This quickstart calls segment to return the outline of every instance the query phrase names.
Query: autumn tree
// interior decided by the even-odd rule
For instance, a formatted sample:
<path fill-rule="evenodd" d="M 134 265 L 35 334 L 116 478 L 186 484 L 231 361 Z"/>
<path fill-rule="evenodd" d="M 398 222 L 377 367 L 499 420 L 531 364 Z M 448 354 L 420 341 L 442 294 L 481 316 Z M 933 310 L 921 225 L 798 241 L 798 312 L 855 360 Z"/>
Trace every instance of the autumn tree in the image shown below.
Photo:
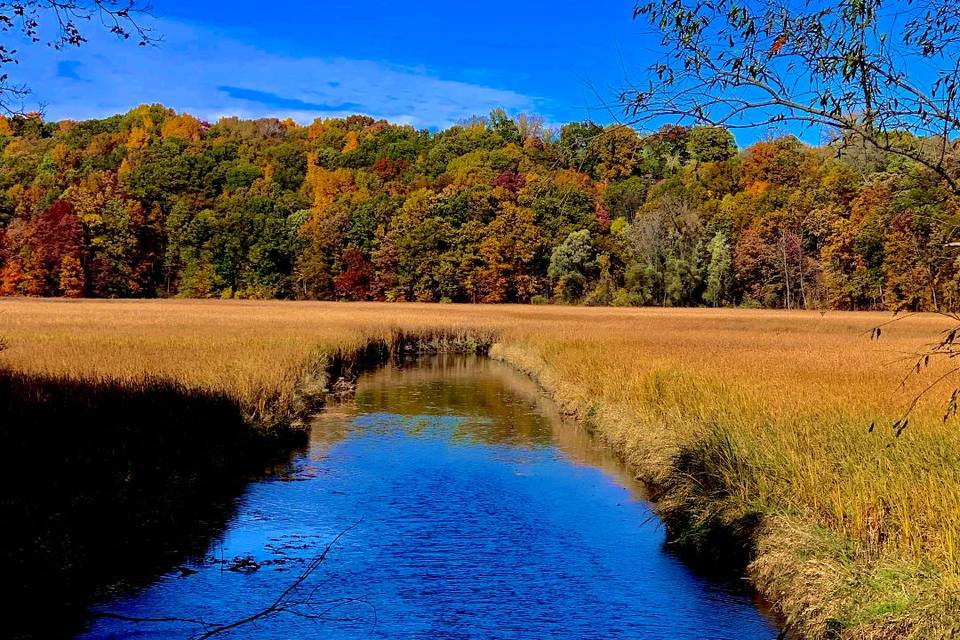
<path fill-rule="evenodd" d="M 637 134 L 632 128 L 619 125 L 609 127 L 590 141 L 590 146 L 596 161 L 593 170 L 598 178 L 605 181 L 628 178 L 633 174 L 641 160 L 641 142 Z"/>
<path fill-rule="evenodd" d="M 37 296 L 66 294 L 61 288 L 62 282 L 69 285 L 71 295 L 83 294 L 85 279 L 80 267 L 83 247 L 82 226 L 69 203 L 60 200 L 30 220 L 8 227 L 4 242 L 4 261 L 8 267 L 4 269 L 3 290 L 9 293 Z M 61 270 L 66 267 L 68 271 L 67 277 L 62 277 Z"/>
<path fill-rule="evenodd" d="M 541 290 L 543 278 L 538 278 L 533 263 L 543 246 L 543 240 L 536 226 L 534 213 L 529 209 L 505 202 L 501 212 L 490 224 L 477 252 L 481 262 L 468 285 L 471 297 L 480 302 L 494 303 L 511 301 L 526 302 Z"/>
<path fill-rule="evenodd" d="M 61 260 L 59 267 L 59 289 L 64 297 L 73 298 L 79 298 L 84 296 L 86 287 L 85 278 L 80 260 L 76 256 L 70 255 L 65 255 Z"/>
<path fill-rule="evenodd" d="M 342 261 L 344 270 L 335 278 L 334 285 L 337 295 L 350 300 L 366 300 L 370 294 L 370 289 L 373 272 L 372 266 L 360 250 L 355 247 L 349 247 L 343 252 Z"/>

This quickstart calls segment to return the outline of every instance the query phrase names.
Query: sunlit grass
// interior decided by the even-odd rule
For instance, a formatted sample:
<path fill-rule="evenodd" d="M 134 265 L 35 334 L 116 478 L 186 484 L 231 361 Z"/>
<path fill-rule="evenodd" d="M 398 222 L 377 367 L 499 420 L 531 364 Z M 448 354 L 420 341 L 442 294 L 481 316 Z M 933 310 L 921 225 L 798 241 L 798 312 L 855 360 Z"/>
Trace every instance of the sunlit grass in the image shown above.
<path fill-rule="evenodd" d="M 939 629 L 960 591 L 960 424 L 941 421 L 946 389 L 918 407 L 912 423 L 899 439 L 888 428 L 930 377 L 900 383 L 911 364 L 899 359 L 935 338 L 946 322 L 937 316 L 911 317 L 889 327 L 880 341 L 869 340 L 868 329 L 890 318 L 883 314 L 712 310 L 651 310 L 548 307 L 184 301 L 88 302 L 17 300 L 0 302 L 0 332 L 10 347 L 0 355 L 0 363 L 24 371 L 138 380 L 146 376 L 170 377 L 188 386 L 225 393 L 239 401 L 253 419 L 283 414 L 284 407 L 294 402 L 296 387 L 322 365 L 324 353 L 355 350 L 376 336 L 388 339 L 392 331 L 496 332 L 498 345 L 492 353 L 534 374 L 564 407 L 586 419 L 649 480 L 659 482 L 670 476 L 678 451 L 708 451 L 712 486 L 723 487 L 709 495 L 684 494 L 686 500 L 702 500 L 729 518 L 753 512 L 767 515 L 753 576 L 797 621 L 808 620 L 811 635 L 830 617 L 858 626 L 907 620 L 918 629 Z"/>

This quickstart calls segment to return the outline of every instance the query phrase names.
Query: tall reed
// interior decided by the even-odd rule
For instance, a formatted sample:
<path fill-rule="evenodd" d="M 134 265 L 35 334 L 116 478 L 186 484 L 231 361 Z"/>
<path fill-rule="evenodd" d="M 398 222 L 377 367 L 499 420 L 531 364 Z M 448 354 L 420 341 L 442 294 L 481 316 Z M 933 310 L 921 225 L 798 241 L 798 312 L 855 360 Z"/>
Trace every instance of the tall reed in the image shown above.
<path fill-rule="evenodd" d="M 24 374 L 106 377 L 130 385 L 151 376 L 230 398 L 253 420 L 288 414 L 304 384 L 331 353 L 351 353 L 379 339 L 388 344 L 397 330 L 497 343 L 491 353 L 534 375 L 568 412 L 575 413 L 633 464 L 658 489 L 662 511 L 679 538 L 707 558 L 726 559 L 714 536 L 726 530 L 744 545 L 737 553 L 752 559 L 749 575 L 806 637 L 940 637 L 957 630 L 960 601 L 960 426 L 942 421 L 937 392 L 917 407 L 910 427 L 897 439 L 889 428 L 928 379 L 902 379 L 910 366 L 899 358 L 935 338 L 945 322 L 936 316 L 916 316 L 890 326 L 880 342 L 869 341 L 869 328 L 890 318 L 882 314 L 670 309 L 601 309 L 549 307 L 191 301 L 82 302 L 20 300 L 0 302 L 0 331 L 9 345 L 0 362 Z"/>

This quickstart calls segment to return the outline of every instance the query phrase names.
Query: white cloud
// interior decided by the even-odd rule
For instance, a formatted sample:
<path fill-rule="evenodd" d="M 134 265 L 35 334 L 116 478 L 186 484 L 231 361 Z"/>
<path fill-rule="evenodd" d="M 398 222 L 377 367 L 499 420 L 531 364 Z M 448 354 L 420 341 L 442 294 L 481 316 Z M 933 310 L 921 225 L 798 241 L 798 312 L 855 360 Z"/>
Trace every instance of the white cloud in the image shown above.
<path fill-rule="evenodd" d="M 243 117 L 277 116 L 307 122 L 318 116 L 342 116 L 359 113 L 419 127 L 443 127 L 500 106 L 511 112 L 535 110 L 536 100 L 515 92 L 431 75 L 426 69 L 399 66 L 377 61 L 337 58 L 298 57 L 269 51 L 226 37 L 204 28 L 161 20 L 156 27 L 165 40 L 157 46 L 142 48 L 128 42 L 118 42 L 103 35 L 91 35 L 90 42 L 79 49 L 56 52 L 39 46 L 25 47 L 14 80 L 26 82 L 33 90 L 32 100 L 46 105 L 48 119 L 102 117 L 126 111 L 139 104 L 155 102 L 211 120 L 227 114 Z"/>

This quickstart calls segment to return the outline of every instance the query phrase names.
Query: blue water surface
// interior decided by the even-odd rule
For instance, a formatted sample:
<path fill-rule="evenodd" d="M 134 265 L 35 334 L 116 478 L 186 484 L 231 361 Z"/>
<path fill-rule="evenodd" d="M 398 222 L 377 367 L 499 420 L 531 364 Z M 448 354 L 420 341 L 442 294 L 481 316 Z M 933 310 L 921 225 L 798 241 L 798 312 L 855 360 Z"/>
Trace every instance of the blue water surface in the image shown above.
<path fill-rule="evenodd" d="M 358 639 L 365 638 L 451 639 L 592 638 L 768 640 L 777 637 L 774 623 L 741 590 L 703 578 L 664 549 L 664 532 L 625 468 L 581 430 L 558 419 L 526 381 L 499 364 L 483 360 L 430 360 L 406 371 L 386 370 L 363 378 L 355 401 L 333 407 L 315 422 L 311 447 L 288 468 L 251 484 L 226 531 L 211 544 L 209 555 L 174 571 L 142 591 L 101 603 L 97 608 L 116 617 L 96 619 L 83 638 L 192 638 L 263 611 L 262 617 L 213 637 Z M 338 535 L 325 560 L 298 585 L 296 580 Z"/>

